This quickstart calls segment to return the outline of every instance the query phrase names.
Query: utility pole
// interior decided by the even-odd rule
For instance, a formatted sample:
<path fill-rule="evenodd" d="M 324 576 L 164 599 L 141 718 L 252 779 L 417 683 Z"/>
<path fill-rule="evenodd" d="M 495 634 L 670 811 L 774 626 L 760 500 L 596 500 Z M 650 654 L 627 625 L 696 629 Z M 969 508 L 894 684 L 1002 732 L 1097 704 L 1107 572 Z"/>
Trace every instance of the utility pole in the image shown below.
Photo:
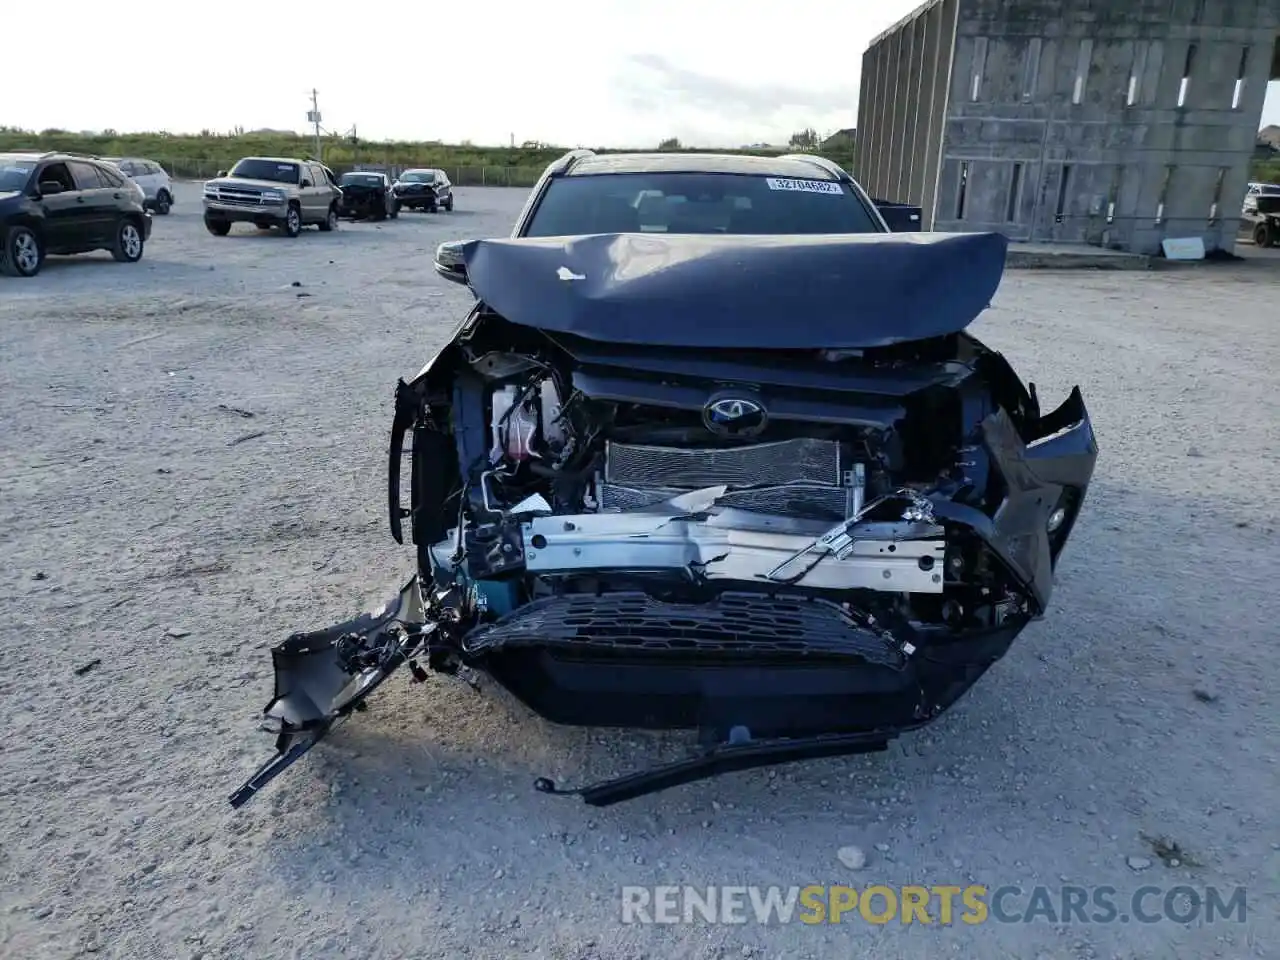
<path fill-rule="evenodd" d="M 311 92 L 312 106 L 312 110 L 308 112 L 308 121 L 314 125 L 314 159 L 317 161 L 322 161 L 321 150 L 321 115 L 318 106 L 318 94 L 317 90 L 313 88 Z"/>

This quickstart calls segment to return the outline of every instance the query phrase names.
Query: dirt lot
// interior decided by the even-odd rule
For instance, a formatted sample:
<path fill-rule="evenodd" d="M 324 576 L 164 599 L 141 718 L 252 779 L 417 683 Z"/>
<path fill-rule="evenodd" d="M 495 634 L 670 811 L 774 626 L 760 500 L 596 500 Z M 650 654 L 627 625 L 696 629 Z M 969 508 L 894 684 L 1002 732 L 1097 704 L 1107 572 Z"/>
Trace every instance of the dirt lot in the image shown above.
<path fill-rule="evenodd" d="M 387 597 L 410 571 L 409 551 L 392 543 L 383 518 L 385 444 L 394 379 L 414 372 L 468 305 L 468 295 L 433 276 L 429 256 L 439 240 L 507 233 L 522 191 L 459 190 L 457 211 L 286 239 L 240 227 L 225 240 L 204 232 L 191 186 L 134 267 L 98 255 L 51 263 L 35 280 L 0 282 L 0 596 L 7 612 L 0 647 L 0 955 L 28 960 L 88 955 L 117 958 L 730 957 L 1237 958 L 1276 955 L 1280 828 L 1276 655 L 1280 561 L 1275 477 L 1280 473 L 1280 275 L 1274 262 L 1152 273 L 1011 274 L 978 331 L 1054 401 L 1080 381 L 1100 436 L 1099 474 L 1062 566 L 1053 611 L 937 726 L 877 756 L 731 775 L 600 811 L 530 790 L 539 774 L 573 782 L 634 769 L 675 747 L 670 739 L 549 727 L 494 690 L 436 678 L 419 688 L 397 676 L 372 706 L 240 813 L 226 797 L 272 750 L 256 724 L 271 687 L 267 646 L 295 628 L 322 625 Z M 621 925 L 620 887 L 630 884 L 970 884 L 1112 885 L 1122 906 L 1139 886 L 1248 887 L 1248 922 L 872 926 L 855 917 L 837 926 Z M 868 863 L 852 871 L 835 854 L 845 844 L 862 848 Z M 1167 838 L 1181 849 L 1159 857 L 1148 838 Z"/>

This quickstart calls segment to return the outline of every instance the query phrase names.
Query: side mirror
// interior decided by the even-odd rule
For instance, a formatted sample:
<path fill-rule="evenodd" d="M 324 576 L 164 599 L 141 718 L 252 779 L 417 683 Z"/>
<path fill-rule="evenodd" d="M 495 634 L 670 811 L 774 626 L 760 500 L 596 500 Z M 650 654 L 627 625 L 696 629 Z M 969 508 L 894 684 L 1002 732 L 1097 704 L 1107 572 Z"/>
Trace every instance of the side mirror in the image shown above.
<path fill-rule="evenodd" d="M 300 186 L 303 188 L 309 188 L 313 186 L 312 181 L 308 179 L 302 179 Z"/>
<path fill-rule="evenodd" d="M 922 230 L 922 208 L 914 205 L 874 199 L 873 203 L 885 221 L 891 232 L 899 232 L 918 231 Z"/>
<path fill-rule="evenodd" d="M 216 173 L 216 178 L 222 178 L 228 176 L 228 171 L 224 169 L 219 169 Z"/>
<path fill-rule="evenodd" d="M 438 246 L 435 256 L 434 267 L 439 275 L 455 283 L 466 284 L 468 279 L 463 254 L 464 243 L 460 241 L 444 242 Z"/>
<path fill-rule="evenodd" d="M 64 193 L 64 188 L 61 182 L 57 181 L 41 181 L 37 187 L 41 196 L 49 196 Z"/>

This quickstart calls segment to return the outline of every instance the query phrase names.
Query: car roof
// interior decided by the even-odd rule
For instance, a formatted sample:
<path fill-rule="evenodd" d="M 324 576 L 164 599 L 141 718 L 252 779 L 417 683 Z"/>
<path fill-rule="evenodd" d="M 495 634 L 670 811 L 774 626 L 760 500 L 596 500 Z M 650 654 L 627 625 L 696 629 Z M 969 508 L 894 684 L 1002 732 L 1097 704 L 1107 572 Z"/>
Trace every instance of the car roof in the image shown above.
<path fill-rule="evenodd" d="M 70 161 L 93 163 L 112 163 L 113 161 L 94 156 L 56 151 L 45 152 L 25 151 L 10 151 L 0 153 L 0 160 L 11 162 Z"/>
<path fill-rule="evenodd" d="M 573 176 L 632 173 L 696 173 L 745 174 L 816 180 L 837 180 L 836 176 L 817 162 L 794 157 L 770 157 L 754 155 L 699 153 L 630 153 L 594 155 L 578 158 L 570 167 L 566 175 Z"/>
<path fill-rule="evenodd" d="M 310 161 L 297 158 L 262 156 L 253 155 L 240 158 L 237 162 L 244 160 L 258 160 L 279 163 L 291 163 L 320 162 L 318 161 Z"/>

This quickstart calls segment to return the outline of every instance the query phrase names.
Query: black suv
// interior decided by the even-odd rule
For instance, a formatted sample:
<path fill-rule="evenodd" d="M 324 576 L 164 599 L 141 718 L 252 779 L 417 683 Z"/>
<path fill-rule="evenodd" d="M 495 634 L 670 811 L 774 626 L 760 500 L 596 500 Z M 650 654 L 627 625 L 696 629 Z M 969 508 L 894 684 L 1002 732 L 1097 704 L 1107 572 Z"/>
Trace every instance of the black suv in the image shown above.
<path fill-rule="evenodd" d="M 152 230 L 152 215 L 143 209 L 140 192 L 113 165 L 85 157 L 55 153 L 0 153 L 0 274 L 22 277 L 37 275 L 47 254 L 74 254 L 107 249 L 118 262 L 138 262 Z"/>
<path fill-rule="evenodd" d="M 416 168 L 403 171 L 392 185 L 394 196 L 400 206 L 409 209 L 419 209 L 430 213 L 439 210 L 452 211 L 454 207 L 454 200 L 451 183 L 443 170 L 427 168 Z"/>

